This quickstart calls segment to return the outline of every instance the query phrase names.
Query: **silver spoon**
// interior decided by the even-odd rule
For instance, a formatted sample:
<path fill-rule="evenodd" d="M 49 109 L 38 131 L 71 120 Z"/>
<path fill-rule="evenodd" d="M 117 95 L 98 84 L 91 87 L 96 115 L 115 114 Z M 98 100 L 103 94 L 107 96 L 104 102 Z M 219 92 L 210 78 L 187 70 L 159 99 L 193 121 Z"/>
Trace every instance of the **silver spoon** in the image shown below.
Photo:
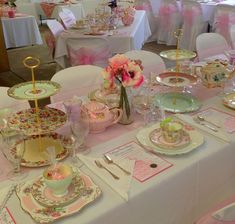
<path fill-rule="evenodd" d="M 104 155 L 105 161 L 109 164 L 114 164 L 115 165 L 125 173 L 125 174 L 130 175 L 131 173 L 130 172 L 126 170 L 118 164 L 114 162 L 110 156 L 108 155 Z"/>
<path fill-rule="evenodd" d="M 219 125 L 205 119 L 203 116 L 199 115 L 197 117 L 200 121 L 204 121 L 213 125 L 218 128 L 220 128 L 220 126 Z"/>
<path fill-rule="evenodd" d="M 215 132 L 217 132 L 219 131 L 215 128 L 205 123 L 202 123 L 198 118 L 194 118 L 194 121 L 199 124 L 208 128 Z"/>

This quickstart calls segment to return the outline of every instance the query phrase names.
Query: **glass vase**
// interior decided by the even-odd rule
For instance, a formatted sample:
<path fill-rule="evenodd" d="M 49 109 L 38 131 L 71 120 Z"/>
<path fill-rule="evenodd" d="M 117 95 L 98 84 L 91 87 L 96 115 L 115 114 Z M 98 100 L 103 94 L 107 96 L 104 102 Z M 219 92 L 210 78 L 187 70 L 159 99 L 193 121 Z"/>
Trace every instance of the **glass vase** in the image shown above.
<path fill-rule="evenodd" d="M 119 108 L 123 110 L 123 114 L 120 120 L 119 121 L 120 125 L 121 124 L 127 125 L 130 124 L 134 121 L 133 116 L 133 109 L 131 101 L 131 92 L 123 86 L 121 86 L 121 92 L 120 97 Z"/>

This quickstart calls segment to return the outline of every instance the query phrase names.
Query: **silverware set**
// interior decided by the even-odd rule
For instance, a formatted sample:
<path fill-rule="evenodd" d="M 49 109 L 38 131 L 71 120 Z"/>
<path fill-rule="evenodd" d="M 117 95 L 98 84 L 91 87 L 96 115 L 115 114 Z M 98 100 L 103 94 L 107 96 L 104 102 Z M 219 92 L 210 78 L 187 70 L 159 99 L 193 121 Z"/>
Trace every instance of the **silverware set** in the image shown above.
<path fill-rule="evenodd" d="M 206 127 L 211 130 L 215 132 L 218 132 L 218 129 L 216 129 L 221 127 L 219 125 L 204 118 L 203 116 L 199 115 L 195 117 L 194 116 L 194 121 L 199 124 Z"/>
<path fill-rule="evenodd" d="M 113 160 L 109 155 L 104 155 L 104 160 L 107 164 L 108 165 L 110 164 L 114 165 L 120 169 L 120 170 L 127 175 L 131 175 L 131 173 L 122 167 L 117 163 L 114 161 Z M 95 163 L 98 168 L 105 169 L 115 180 L 119 180 L 120 178 L 104 165 L 101 162 L 97 160 L 95 160 Z"/>

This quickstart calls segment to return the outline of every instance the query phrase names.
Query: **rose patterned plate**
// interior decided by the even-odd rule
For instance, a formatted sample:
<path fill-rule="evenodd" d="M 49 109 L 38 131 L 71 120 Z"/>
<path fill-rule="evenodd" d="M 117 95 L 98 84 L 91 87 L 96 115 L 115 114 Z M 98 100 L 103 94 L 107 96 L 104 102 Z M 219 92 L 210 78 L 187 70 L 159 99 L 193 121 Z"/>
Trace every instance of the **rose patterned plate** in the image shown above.
<path fill-rule="evenodd" d="M 35 181 L 32 185 L 31 193 L 36 201 L 43 206 L 48 207 L 62 207 L 72 203 L 73 202 L 79 197 L 80 197 L 82 192 L 84 189 L 84 183 L 82 179 L 77 175 L 76 174 L 68 188 L 68 190 L 67 194 L 62 197 L 58 197 L 54 195 L 51 189 L 47 187 L 46 183 L 44 182 L 44 178 L 42 177 Z"/>
<path fill-rule="evenodd" d="M 235 92 L 231 93 L 229 93 L 224 96 L 223 100 L 223 104 L 228 107 L 234 109 L 235 109 Z"/>
<path fill-rule="evenodd" d="M 19 131 L 23 131 L 25 135 L 34 135 L 48 133 L 53 131 L 57 128 L 61 126 L 65 123 L 67 119 L 67 115 L 62 111 L 54 108 L 45 107 L 45 108 L 39 110 L 38 114 L 36 113 L 36 109 L 34 108 L 27 109 L 19 111 L 11 115 L 8 119 L 8 124 L 11 129 Z"/>
<path fill-rule="evenodd" d="M 43 80 L 41 81 L 35 81 L 36 92 L 33 92 L 33 88 L 32 81 L 20 83 L 8 89 L 8 95 L 16 99 L 29 100 L 41 99 L 49 97 L 55 94 L 59 91 L 61 87 L 60 84 L 57 83 L 53 81 Z"/>
<path fill-rule="evenodd" d="M 191 59 L 195 57 L 196 57 L 197 54 L 195 52 L 186 50 L 178 50 L 178 60 Z M 176 60 L 176 51 L 174 48 L 173 50 L 169 50 L 160 52 L 160 56 L 167 59 L 172 60 Z"/>
<path fill-rule="evenodd" d="M 182 148 L 186 146 L 190 143 L 190 135 L 185 131 L 183 131 L 182 139 L 178 140 L 177 142 L 171 143 L 168 142 L 164 140 L 164 139 L 161 132 L 161 128 L 157 128 L 150 133 L 149 137 L 152 143 L 161 148 L 171 149 L 175 149 Z"/>
<path fill-rule="evenodd" d="M 197 77 L 195 76 L 184 73 L 172 72 L 164 72 L 166 73 L 162 73 L 156 76 L 156 80 L 160 83 L 161 83 L 167 86 L 174 87 L 181 87 L 189 85 L 196 84 L 197 82 Z"/>
<path fill-rule="evenodd" d="M 67 157 L 69 153 L 72 146 L 71 140 L 66 137 L 56 133 L 52 133 L 48 134 L 45 134 L 40 136 L 29 136 L 23 141 L 18 142 L 11 152 L 12 154 L 16 154 L 17 150 L 21 150 L 21 147 L 25 148 L 24 149 L 24 153 L 21 162 L 21 166 L 28 167 L 40 167 L 50 165 L 50 161 L 48 157 L 48 155 L 45 150 L 49 147 L 55 147 L 56 159 L 58 161 L 62 160 Z"/>
<path fill-rule="evenodd" d="M 19 184 L 16 190 L 17 195 L 20 201 L 22 208 L 38 223 L 50 223 L 62 218 L 68 216 L 72 215 L 80 211 L 81 209 L 97 199 L 101 194 L 101 190 L 98 186 L 94 184 L 90 177 L 86 175 L 81 173 L 80 176 L 85 186 L 79 188 L 79 197 L 75 201 L 68 205 L 63 207 L 45 207 L 38 203 L 34 198 L 31 192 L 32 190 L 32 186 L 35 182 L 35 180 L 31 180 L 24 183 Z"/>
<path fill-rule="evenodd" d="M 190 152 L 198 147 L 203 144 L 204 140 L 204 138 L 202 134 L 195 129 L 189 125 L 185 124 L 184 126 L 185 132 L 186 130 L 190 138 L 190 142 L 181 147 L 173 149 L 171 148 L 164 148 L 157 145 L 152 142 L 150 138 L 152 132 L 160 128 L 160 124 L 158 123 L 148 127 L 144 128 L 139 131 L 136 136 L 137 139 L 141 144 L 142 145 L 152 149 L 154 151 L 161 154 L 170 155 L 179 155 L 184 154 Z"/>

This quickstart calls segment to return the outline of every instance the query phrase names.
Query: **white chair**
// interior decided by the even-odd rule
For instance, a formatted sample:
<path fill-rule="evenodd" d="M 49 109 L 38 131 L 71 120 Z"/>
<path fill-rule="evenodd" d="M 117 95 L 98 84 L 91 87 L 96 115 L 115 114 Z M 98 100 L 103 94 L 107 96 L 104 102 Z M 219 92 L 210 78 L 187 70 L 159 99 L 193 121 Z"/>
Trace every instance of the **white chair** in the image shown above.
<path fill-rule="evenodd" d="M 103 79 L 102 74 L 103 68 L 97 66 L 89 65 L 79 65 L 81 66 L 76 66 L 64 69 L 58 72 L 53 76 L 51 80 L 56 82 L 60 84 L 62 87 L 61 91 L 57 94 L 51 97 L 51 102 L 56 102 L 65 100 L 70 98 L 74 96 L 74 95 L 81 96 L 86 95 L 92 91 L 93 90 L 100 88 L 100 87 L 103 83 Z"/>
<path fill-rule="evenodd" d="M 230 33 L 232 45 L 232 48 L 235 49 L 235 25 L 232 25 L 230 28 Z"/>
<path fill-rule="evenodd" d="M 158 15 L 158 35 L 157 40 L 158 38 L 158 43 L 161 43 L 169 45 L 176 45 L 176 39 L 174 35 L 174 32 L 178 30 L 177 29 L 181 28 L 182 22 L 182 17 L 179 11 L 179 9 L 176 1 L 174 0 L 162 0 Z"/>
<path fill-rule="evenodd" d="M 214 22 L 213 26 L 214 32 L 221 34 L 227 41 L 227 43 L 231 46 L 232 46 L 232 42 L 230 34 L 230 29 L 231 25 L 235 24 L 235 6 L 220 4 L 219 3 L 216 7 L 215 13 Z"/>
<path fill-rule="evenodd" d="M 162 58 L 158 55 L 154 53 L 148 51 L 140 50 L 132 50 L 134 51 L 129 51 L 124 54 L 129 58 L 133 60 L 141 60 L 143 68 L 143 72 L 145 77 L 149 77 L 151 72 L 158 74 L 166 70 L 165 64 Z"/>
<path fill-rule="evenodd" d="M 64 11 L 59 12 L 59 16 L 62 22 L 62 23 L 66 29 L 70 28 L 71 27 L 75 24 L 76 24 L 76 18 L 72 12 L 73 11 L 68 10 L 70 9 L 65 8 L 65 9 L 62 10 Z"/>
<path fill-rule="evenodd" d="M 53 59 L 54 57 L 56 43 L 56 39 L 60 33 L 64 31 L 64 28 L 61 23 L 60 23 L 56 20 L 47 20 L 47 25 L 50 31 L 51 32 L 46 32 L 44 36 L 46 43 L 51 53 L 52 57 Z"/>
<path fill-rule="evenodd" d="M 231 49 L 226 40 L 224 37 L 217 33 L 203 33 L 198 36 L 196 40 L 196 48 L 198 56 L 199 61 L 200 61 L 211 56 L 217 55 L 220 54 L 224 54 L 224 52 Z"/>
<path fill-rule="evenodd" d="M 10 87 L 0 87 L 0 94 L 1 98 L 0 103 L 0 109 L 5 108 L 17 108 L 15 107 L 22 109 L 29 108 L 29 104 L 28 101 L 20 101 L 13 98 L 9 96 L 8 96 L 7 92 L 9 88 Z"/>
<path fill-rule="evenodd" d="M 90 37 L 89 36 L 85 37 L 69 38 L 66 41 L 68 51 L 69 59 L 69 66 L 85 65 L 89 64 L 90 65 L 96 65 L 101 67 L 105 67 L 107 66 L 108 60 L 111 56 L 109 44 L 107 39 L 103 37 Z"/>
<path fill-rule="evenodd" d="M 183 25 L 182 30 L 183 28 L 183 34 L 180 43 L 180 48 L 194 51 L 196 48 L 196 39 L 199 34 L 204 33 L 207 31 L 208 23 L 204 21 L 200 3 L 194 1 L 190 1 L 186 0 L 182 2 Z"/>
<path fill-rule="evenodd" d="M 40 20 L 36 9 L 35 3 L 25 2 L 18 2 L 17 0 L 16 5 L 17 5 L 16 9 L 18 13 L 21 13 L 34 16 L 37 22 L 37 24 L 40 24 Z"/>
<path fill-rule="evenodd" d="M 90 13 L 95 13 L 95 11 L 103 1 L 101 0 L 82 0 L 82 4 L 85 12 L 85 15 L 92 14 Z"/>

